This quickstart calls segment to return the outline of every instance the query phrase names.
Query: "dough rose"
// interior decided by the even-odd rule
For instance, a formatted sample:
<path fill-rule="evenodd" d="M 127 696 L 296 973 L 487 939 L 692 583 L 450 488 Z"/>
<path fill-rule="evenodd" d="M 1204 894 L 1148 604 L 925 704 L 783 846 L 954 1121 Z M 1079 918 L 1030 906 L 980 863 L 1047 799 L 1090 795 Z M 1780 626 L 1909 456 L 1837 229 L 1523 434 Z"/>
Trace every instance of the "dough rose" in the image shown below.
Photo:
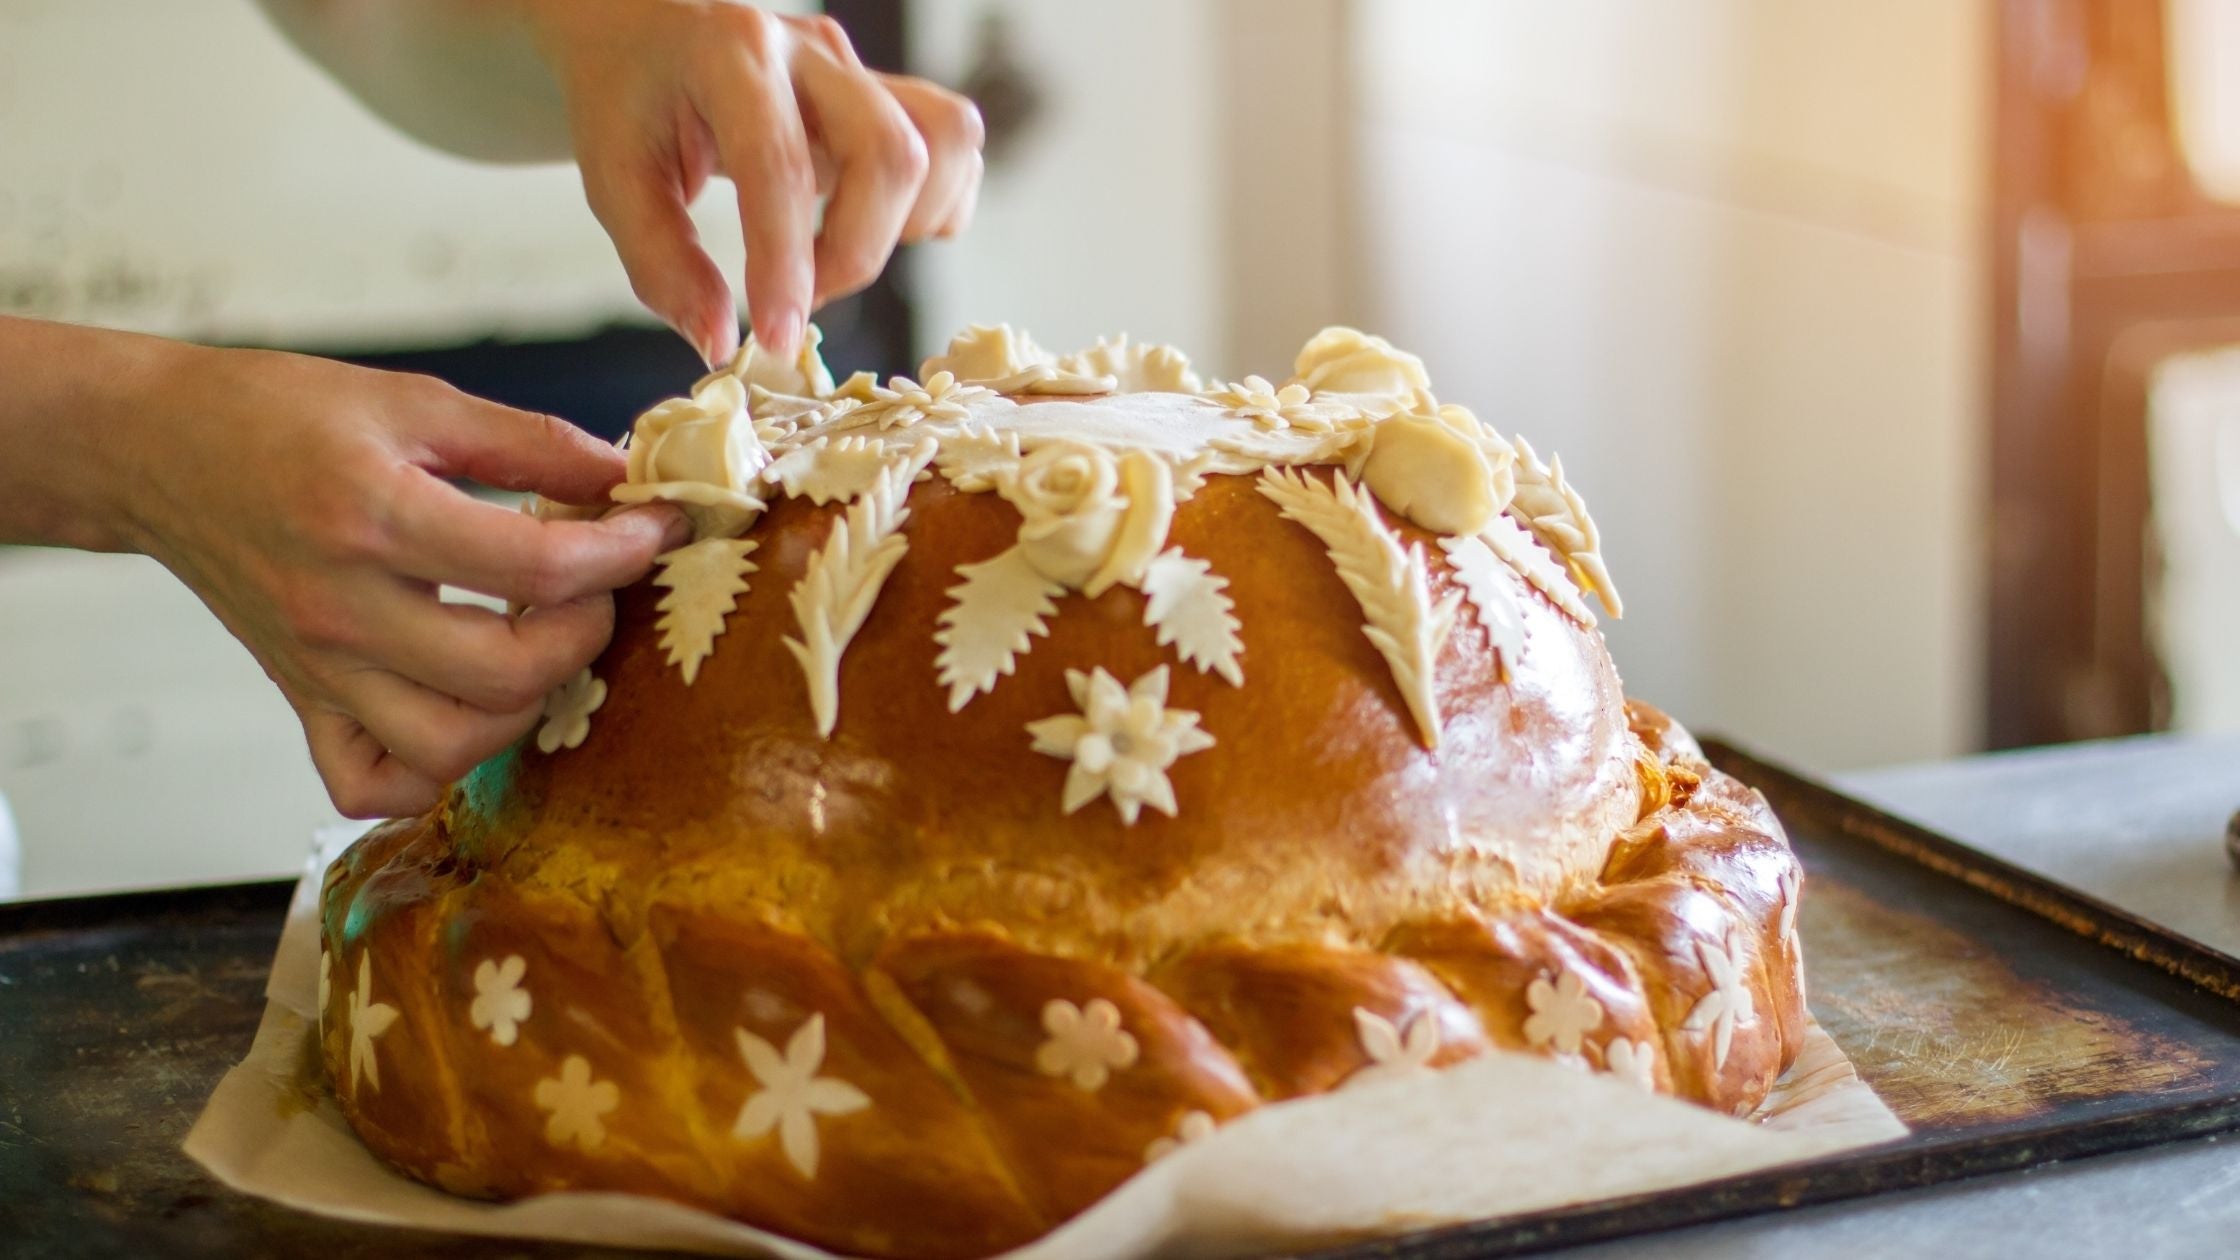
<path fill-rule="evenodd" d="M 1173 471 L 1164 459 L 1136 450 L 1119 457 L 1121 488 L 1129 506 L 1112 545 L 1101 565 L 1081 589 L 1092 598 L 1117 583 L 1137 584 L 1149 564 L 1164 546 L 1174 513 Z"/>
<path fill-rule="evenodd" d="M 689 399 L 669 399 L 641 415 L 633 428 L 625 482 L 610 493 L 616 502 L 631 503 L 664 500 L 684 505 L 700 536 L 734 535 L 749 525 L 764 504 L 748 490 L 755 477 L 769 461 L 769 452 L 756 434 L 747 407 L 745 386 L 736 378 L 724 373 L 704 381 Z"/>
<path fill-rule="evenodd" d="M 1329 327 L 1308 341 L 1295 361 L 1293 383 L 1304 384 L 1313 392 L 1411 397 L 1416 390 L 1429 388 L 1428 376 L 1420 358 L 1398 350 L 1385 340 L 1348 327 Z"/>
<path fill-rule="evenodd" d="M 768 453 L 756 435 L 747 412 L 745 389 L 739 380 L 727 375 L 711 379 L 689 399 L 668 399 L 642 415 L 635 423 L 628 463 L 628 481 L 634 484 L 697 482 L 743 491 L 768 459 Z"/>
<path fill-rule="evenodd" d="M 1051 442 L 1028 454 L 1003 484 L 1003 494 L 1024 517 L 1017 540 L 1030 565 L 1050 580 L 1095 596 L 1117 582 L 1134 581 L 1163 544 L 1173 513 L 1172 472 L 1154 456 L 1135 451 L 1117 459 L 1103 448 L 1072 442 Z"/>

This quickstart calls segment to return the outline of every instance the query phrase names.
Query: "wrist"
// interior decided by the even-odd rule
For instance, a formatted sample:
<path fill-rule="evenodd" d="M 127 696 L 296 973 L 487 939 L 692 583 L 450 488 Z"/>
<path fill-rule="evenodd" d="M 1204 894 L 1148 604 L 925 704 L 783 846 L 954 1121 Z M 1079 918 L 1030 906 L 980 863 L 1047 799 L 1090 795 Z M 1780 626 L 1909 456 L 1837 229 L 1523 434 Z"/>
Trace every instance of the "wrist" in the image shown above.
<path fill-rule="evenodd" d="M 103 551 L 145 551 L 148 535 L 135 490 L 148 482 L 146 442 L 161 420 L 163 392 L 156 382 L 172 362 L 199 349 L 156 338 L 33 320 L 0 319 L 0 378 L 9 384 L 0 403 L 0 541 Z"/>
<path fill-rule="evenodd" d="M 138 552 L 168 562 L 161 547 L 162 523 L 190 454 L 173 445 L 176 438 L 200 442 L 223 441 L 224 437 L 198 425 L 185 412 L 193 395 L 187 375 L 206 360 L 242 352 L 150 337 L 122 336 L 109 348 L 108 375 L 89 404 L 100 425 L 88 434 L 100 442 L 104 450 L 88 456 L 88 465 L 101 476 L 93 504 L 112 535 L 107 550 Z"/>

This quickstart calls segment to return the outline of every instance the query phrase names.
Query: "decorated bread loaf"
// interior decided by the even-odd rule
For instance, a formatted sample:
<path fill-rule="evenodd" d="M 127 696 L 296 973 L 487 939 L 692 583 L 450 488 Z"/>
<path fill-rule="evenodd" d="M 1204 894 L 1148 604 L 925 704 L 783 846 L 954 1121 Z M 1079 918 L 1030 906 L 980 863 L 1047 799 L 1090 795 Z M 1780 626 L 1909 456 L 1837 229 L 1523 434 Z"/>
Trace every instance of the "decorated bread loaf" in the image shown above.
<path fill-rule="evenodd" d="M 321 1046 L 344 1111 L 372 1150 L 411 1175 L 457 1193 L 503 1199 L 568 1188 L 656 1194 L 851 1254 L 974 1257 L 1033 1240 L 1167 1153 L 1262 1105 L 1413 1077 L 1487 1053 L 1532 1053 L 1731 1113 L 1748 1113 L 1795 1054 L 1804 1031 L 1795 862 L 1764 799 L 1713 769 L 1672 721 L 1625 698 L 1589 603 L 1620 611 L 1592 518 L 1559 462 L 1433 395 L 1421 362 L 1374 337 L 1332 328 L 1305 345 L 1288 380 L 1204 384 L 1175 350 L 1120 341 L 1056 359 L 1007 328 L 971 328 L 912 379 L 832 381 L 810 348 L 790 364 L 756 351 L 638 420 L 617 500 L 683 503 L 699 534 L 618 599 L 612 646 L 549 701 L 539 730 L 462 781 L 435 812 L 378 828 L 334 865 L 324 894 Z"/>

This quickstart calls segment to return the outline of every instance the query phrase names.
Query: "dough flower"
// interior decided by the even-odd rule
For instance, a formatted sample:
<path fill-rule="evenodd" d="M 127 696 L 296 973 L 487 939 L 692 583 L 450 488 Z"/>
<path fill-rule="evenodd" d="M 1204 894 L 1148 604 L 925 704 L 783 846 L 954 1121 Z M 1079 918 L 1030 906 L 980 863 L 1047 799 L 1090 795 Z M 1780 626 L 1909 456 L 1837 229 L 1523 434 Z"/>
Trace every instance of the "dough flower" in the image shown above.
<path fill-rule="evenodd" d="M 543 709 L 543 721 L 536 735 L 536 744 L 541 752 L 548 754 L 580 746 L 589 733 L 591 717 L 607 699 L 607 683 L 594 676 L 588 667 L 549 693 Z"/>
<path fill-rule="evenodd" d="M 476 995 L 470 1005 L 470 1022 L 477 1030 L 488 1030 L 493 1042 L 500 1047 L 512 1046 L 517 1040 L 519 1023 L 529 1018 L 533 1005 L 531 995 L 521 985 L 527 961 L 517 953 L 502 960 L 482 959 L 472 977 Z"/>
<path fill-rule="evenodd" d="M 1088 674 L 1068 670 L 1067 682 L 1081 713 L 1054 716 L 1027 724 L 1036 752 L 1071 761 L 1060 808 L 1069 815 L 1102 796 L 1109 796 L 1125 824 L 1134 825 L 1145 804 L 1171 817 L 1177 813 L 1176 797 L 1166 771 L 1179 757 L 1214 746 L 1214 737 L 1200 729 L 1197 712 L 1166 708 L 1168 669 L 1160 665 L 1125 688 L 1101 667 Z"/>
<path fill-rule="evenodd" d="M 1730 928 L 1728 939 L 1721 946 L 1698 941 L 1696 946 L 1697 957 L 1712 987 L 1693 1006 L 1680 1027 L 1685 1032 L 1708 1032 L 1712 1035 L 1714 1068 L 1722 1070 L 1729 1054 L 1736 1025 L 1754 1022 L 1756 1016 L 1754 998 L 1743 971 L 1740 953 Z"/>
<path fill-rule="evenodd" d="M 1327 432 L 1334 428 L 1337 409 L 1321 406 L 1311 401 L 1311 390 L 1306 386 L 1295 382 L 1278 387 L 1258 375 L 1249 375 L 1241 381 L 1224 385 L 1210 393 L 1209 397 L 1233 415 L 1253 421 L 1258 428 L 1265 430 L 1299 429 L 1304 431 Z"/>
<path fill-rule="evenodd" d="M 355 992 L 348 995 L 348 1025 L 350 1033 L 349 1076 L 354 1088 L 362 1081 L 364 1086 L 377 1091 L 380 1086 L 378 1062 L 373 1041 L 393 1025 L 401 1013 L 396 1006 L 371 1000 L 370 953 L 361 952 Z"/>
<path fill-rule="evenodd" d="M 585 1152 L 602 1147 L 607 1132 L 602 1117 L 616 1110 L 620 1102 L 619 1088 L 614 1082 L 596 1080 L 590 1062 L 581 1055 L 567 1055 L 557 1076 L 539 1080 L 534 1087 L 533 1100 L 540 1109 L 548 1112 L 544 1132 L 547 1142 L 558 1147 L 574 1146 Z"/>
<path fill-rule="evenodd" d="M 734 1032 L 742 1058 L 762 1088 L 743 1103 L 732 1130 L 734 1139 L 755 1141 L 776 1130 L 784 1156 L 804 1178 L 815 1178 L 820 1153 L 817 1116 L 845 1116 L 872 1106 L 867 1093 L 838 1077 L 820 1075 L 827 1047 L 823 1014 L 812 1014 L 792 1034 L 782 1055 L 772 1044 L 740 1027 Z"/>
<path fill-rule="evenodd" d="M 1576 972 L 1565 971 L 1552 983 L 1544 976 L 1533 979 L 1527 988 L 1527 1003 L 1533 1013 L 1524 1020 L 1523 1031 L 1530 1046 L 1552 1045 L 1559 1054 L 1575 1055 L 1580 1052 L 1586 1034 L 1602 1024 L 1605 1013 L 1600 1003 L 1587 993 L 1585 983 Z"/>
<path fill-rule="evenodd" d="M 739 381 L 727 375 L 710 379 L 688 399 L 669 399 L 641 415 L 634 426 L 628 462 L 629 483 L 697 482 L 743 490 L 768 457 L 748 418 L 746 393 Z"/>
<path fill-rule="evenodd" d="M 1611 1075 L 1649 1092 L 1656 1092 L 1654 1051 L 1649 1042 L 1620 1038 L 1609 1041 L 1604 1050 L 1606 1070 Z"/>
<path fill-rule="evenodd" d="M 641 414 L 633 428 L 625 482 L 610 493 L 615 502 L 672 501 L 684 506 L 701 536 L 731 536 L 743 531 L 765 505 L 748 490 L 771 456 L 756 433 L 748 408 L 746 389 L 735 376 L 719 375 L 706 379 L 690 399 L 670 399 Z"/>
<path fill-rule="evenodd" d="M 921 423 L 955 423 L 963 421 L 969 416 L 968 404 L 991 393 L 983 387 L 963 384 L 950 372 L 940 371 L 928 376 L 922 384 L 903 377 L 892 377 L 887 388 L 876 390 L 872 401 L 863 405 L 852 414 L 850 424 L 874 425 L 881 430 L 907 427 Z"/>
<path fill-rule="evenodd" d="M 1118 582 L 1135 582 L 1164 545 L 1174 510 L 1172 469 L 1161 459 L 1140 451 L 1116 457 L 1102 448 L 1074 442 L 1051 442 L 1030 452 L 1003 480 L 1002 492 L 1024 518 L 1018 534 L 1019 548 L 1036 571 L 1052 581 L 1094 596 Z"/>
<path fill-rule="evenodd" d="M 1062 999 L 1053 999 L 1043 1006 L 1042 1023 L 1049 1037 L 1037 1050 L 1036 1065 L 1045 1075 L 1068 1078 L 1078 1089 L 1093 1092 L 1105 1085 L 1112 1072 L 1132 1066 L 1140 1055 L 1135 1037 L 1121 1028 L 1122 1017 L 1118 1009 L 1109 999 L 1093 998 L 1081 1007 Z"/>
<path fill-rule="evenodd" d="M 1368 1062 L 1345 1079 L 1342 1088 L 1415 1078 L 1431 1070 L 1432 1060 L 1438 1055 L 1442 1040 L 1440 1022 L 1435 1012 L 1424 1010 L 1407 1017 L 1404 1027 L 1366 1008 L 1355 1007 L 1353 1013 L 1360 1044 Z"/>

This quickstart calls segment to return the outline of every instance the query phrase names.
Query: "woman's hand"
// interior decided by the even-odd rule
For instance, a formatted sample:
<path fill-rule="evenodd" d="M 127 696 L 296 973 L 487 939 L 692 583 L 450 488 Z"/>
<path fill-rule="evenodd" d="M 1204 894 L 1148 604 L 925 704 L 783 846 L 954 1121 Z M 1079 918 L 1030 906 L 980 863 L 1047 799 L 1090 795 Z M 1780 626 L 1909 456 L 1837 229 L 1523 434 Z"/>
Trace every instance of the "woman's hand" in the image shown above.
<path fill-rule="evenodd" d="M 782 17 L 742 5 L 698 0 L 521 0 L 532 39 L 558 79 L 589 204 L 613 240 L 639 297 L 714 363 L 729 356 L 739 343 L 734 298 L 721 272 L 701 247 L 686 210 L 713 172 L 736 183 L 747 254 L 746 296 L 757 341 L 785 358 L 797 347 L 811 310 L 876 280 L 897 244 L 953 235 L 969 224 L 982 174 L 980 115 L 968 100 L 924 80 L 867 71 L 840 27 L 829 18 Z M 830 194 L 817 229 L 819 193 Z"/>
<path fill-rule="evenodd" d="M 16 516 L 0 510 L 0 538 L 146 551 L 187 583 L 250 650 L 299 714 L 319 773 L 339 810 L 354 817 L 405 815 L 429 808 L 445 785 L 521 736 L 539 720 L 544 696 L 603 649 L 612 629 L 611 590 L 642 577 L 659 551 L 686 539 L 683 518 L 665 505 L 631 509 L 595 522 L 545 522 L 471 496 L 448 483 L 453 477 L 579 504 L 600 504 L 624 473 L 621 453 L 560 421 L 473 399 L 437 381 L 279 353 L 207 349 L 91 330 L 0 319 L 0 377 L 26 387 L 16 403 L 0 397 L 0 492 L 23 489 Z M 437 599 L 440 583 L 531 606 L 521 618 Z"/>
<path fill-rule="evenodd" d="M 747 251 L 746 296 L 757 340 L 782 356 L 790 355 L 813 308 L 866 286 L 881 272 L 896 243 L 957 234 L 971 219 L 981 176 L 982 121 L 970 101 L 926 81 L 865 70 L 841 28 L 827 18 L 786 17 L 719 0 L 259 0 L 284 32 L 384 119 L 427 142 L 475 158 L 510 161 L 577 158 L 591 207 L 612 238 L 638 296 L 713 363 L 729 356 L 739 343 L 735 300 L 723 275 L 699 245 L 687 208 L 715 172 L 735 181 Z M 818 231 L 817 199 L 830 193 Z"/>
<path fill-rule="evenodd" d="M 301 718 L 314 762 L 338 809 L 354 818 L 405 815 L 430 807 L 443 787 L 535 726 L 547 693 L 592 661 L 612 633 L 612 590 L 644 576 L 658 551 L 685 541 L 686 527 L 673 508 L 632 509 L 596 522 L 542 521 L 455 489 L 452 477 L 578 504 L 599 504 L 624 471 L 620 452 L 561 421 L 476 400 L 437 381 L 285 354 L 190 350 L 164 380 L 156 412 L 175 439 L 150 443 L 134 510 L 147 550 L 187 583 L 251 651 Z M 438 601 L 440 583 L 529 606 L 518 619 L 482 607 Z"/>

